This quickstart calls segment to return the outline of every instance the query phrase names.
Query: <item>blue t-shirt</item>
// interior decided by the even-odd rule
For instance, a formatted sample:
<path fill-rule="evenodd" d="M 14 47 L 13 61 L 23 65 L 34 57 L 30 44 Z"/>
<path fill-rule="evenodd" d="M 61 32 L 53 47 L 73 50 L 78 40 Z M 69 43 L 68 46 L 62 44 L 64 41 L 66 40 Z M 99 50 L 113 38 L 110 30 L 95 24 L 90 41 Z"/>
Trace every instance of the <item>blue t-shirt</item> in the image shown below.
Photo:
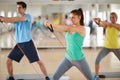
<path fill-rule="evenodd" d="M 15 34 L 16 42 L 19 43 L 27 42 L 31 40 L 32 39 L 31 32 L 31 24 L 32 26 L 31 21 L 31 16 L 29 14 L 25 14 L 26 20 L 27 21 L 21 21 L 13 23 L 15 24 Z"/>

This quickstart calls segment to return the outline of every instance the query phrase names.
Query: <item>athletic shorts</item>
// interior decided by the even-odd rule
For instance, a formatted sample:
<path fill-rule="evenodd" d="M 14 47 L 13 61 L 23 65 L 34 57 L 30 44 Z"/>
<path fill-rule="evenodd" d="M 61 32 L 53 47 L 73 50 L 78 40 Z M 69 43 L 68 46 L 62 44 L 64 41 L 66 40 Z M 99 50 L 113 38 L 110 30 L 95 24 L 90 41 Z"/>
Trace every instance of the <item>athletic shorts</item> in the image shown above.
<path fill-rule="evenodd" d="M 34 44 L 32 40 L 30 40 L 30 41 L 16 44 L 15 46 L 8 56 L 8 58 L 9 58 L 16 61 L 16 62 L 20 62 L 24 55 L 26 56 L 26 57 L 29 61 L 31 63 L 38 61 L 39 61 L 39 57 L 38 56 L 37 51 Z"/>

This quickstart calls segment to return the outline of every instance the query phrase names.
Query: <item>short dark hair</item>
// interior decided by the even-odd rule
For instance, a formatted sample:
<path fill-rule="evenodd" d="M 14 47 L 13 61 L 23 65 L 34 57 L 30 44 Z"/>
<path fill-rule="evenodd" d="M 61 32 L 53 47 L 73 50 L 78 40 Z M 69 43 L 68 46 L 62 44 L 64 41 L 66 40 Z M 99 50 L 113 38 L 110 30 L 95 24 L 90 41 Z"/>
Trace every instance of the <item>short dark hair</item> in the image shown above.
<path fill-rule="evenodd" d="M 27 8 L 27 4 L 25 2 L 21 1 L 17 2 L 17 5 L 21 5 L 22 7 L 26 9 Z"/>

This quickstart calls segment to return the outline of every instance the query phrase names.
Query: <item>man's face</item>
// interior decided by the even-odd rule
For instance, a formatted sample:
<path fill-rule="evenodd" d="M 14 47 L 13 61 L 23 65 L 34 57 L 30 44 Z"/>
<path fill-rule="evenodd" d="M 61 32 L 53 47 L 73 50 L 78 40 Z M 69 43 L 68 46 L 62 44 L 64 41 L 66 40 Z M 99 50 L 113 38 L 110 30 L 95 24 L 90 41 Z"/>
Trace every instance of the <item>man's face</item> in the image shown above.
<path fill-rule="evenodd" d="M 21 14 L 24 14 L 25 10 L 26 9 L 21 6 L 22 5 L 17 5 L 17 12 Z"/>

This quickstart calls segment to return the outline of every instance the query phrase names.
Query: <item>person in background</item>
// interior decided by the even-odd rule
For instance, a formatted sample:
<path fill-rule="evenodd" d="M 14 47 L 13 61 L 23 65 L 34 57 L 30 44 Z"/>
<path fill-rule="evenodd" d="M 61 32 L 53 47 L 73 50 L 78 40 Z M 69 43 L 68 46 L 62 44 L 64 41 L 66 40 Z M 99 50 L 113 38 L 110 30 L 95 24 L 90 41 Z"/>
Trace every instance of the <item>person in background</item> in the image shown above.
<path fill-rule="evenodd" d="M 94 18 L 93 20 L 100 26 L 105 28 L 106 29 L 105 36 L 105 40 L 103 49 L 100 51 L 96 59 L 95 64 L 95 77 L 94 75 L 95 80 L 99 80 L 99 77 L 103 78 L 106 76 L 102 75 L 99 75 L 99 73 L 100 65 L 99 65 L 101 60 L 111 52 L 113 52 L 120 61 L 120 50 L 119 39 L 120 25 L 120 24 L 116 23 L 117 22 L 117 18 L 118 18 L 116 13 L 115 12 L 111 12 L 110 15 L 110 22 L 103 21 L 102 22 L 100 18 Z"/>

